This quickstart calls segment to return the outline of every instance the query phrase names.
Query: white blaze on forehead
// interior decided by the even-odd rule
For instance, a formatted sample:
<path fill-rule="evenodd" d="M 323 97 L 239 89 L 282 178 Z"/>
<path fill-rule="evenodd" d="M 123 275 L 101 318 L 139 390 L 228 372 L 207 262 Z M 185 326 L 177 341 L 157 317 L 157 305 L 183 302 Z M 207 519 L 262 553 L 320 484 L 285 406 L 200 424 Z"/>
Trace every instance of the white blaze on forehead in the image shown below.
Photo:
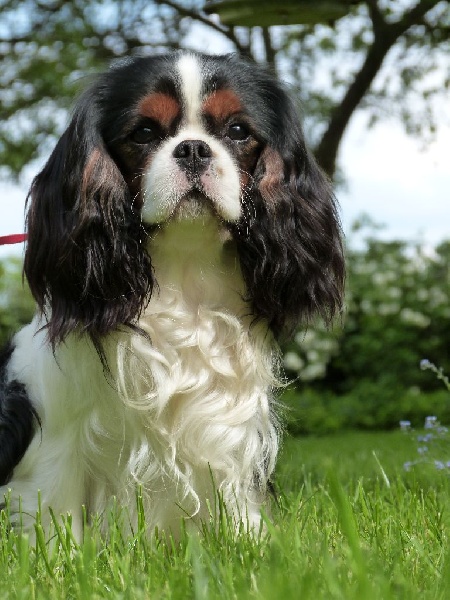
<path fill-rule="evenodd" d="M 202 75 L 199 60 L 193 55 L 189 54 L 185 54 L 177 61 L 177 67 L 180 77 L 182 98 L 185 110 L 186 120 L 188 124 L 198 124 L 200 119 L 201 101 Z"/>
<path fill-rule="evenodd" d="M 238 165 L 220 139 L 215 137 L 206 131 L 202 124 L 202 89 L 203 77 L 200 59 L 194 55 L 186 53 L 177 60 L 176 65 L 183 109 L 183 120 L 180 128 L 174 136 L 170 136 L 164 141 L 156 152 L 144 179 L 144 202 L 142 213 L 145 222 L 155 224 L 164 222 L 170 219 L 183 199 L 194 200 L 196 192 L 192 181 L 178 163 L 174 155 L 178 145 L 185 140 L 201 140 L 211 149 L 212 157 L 206 169 L 199 175 L 202 191 L 214 205 L 216 210 L 223 219 L 233 222 L 240 218 L 241 212 L 240 196 L 241 191 Z"/>

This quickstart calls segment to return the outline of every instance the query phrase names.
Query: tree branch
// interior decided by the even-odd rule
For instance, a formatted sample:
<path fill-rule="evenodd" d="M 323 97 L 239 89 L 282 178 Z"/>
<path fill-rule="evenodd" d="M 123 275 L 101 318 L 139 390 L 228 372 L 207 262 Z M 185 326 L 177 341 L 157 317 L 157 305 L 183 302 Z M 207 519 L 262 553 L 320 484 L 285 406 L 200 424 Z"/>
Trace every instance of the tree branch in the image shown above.
<path fill-rule="evenodd" d="M 405 12 L 400 20 L 388 26 L 394 31 L 397 38 L 404 34 L 410 27 L 421 23 L 423 18 L 426 14 L 430 10 L 440 3 L 440 0 L 420 0 L 416 5 L 409 10 Z M 446 3 L 450 4 L 447 0 Z"/>
<path fill-rule="evenodd" d="M 277 73 L 277 68 L 275 59 L 276 57 L 276 52 L 273 46 L 271 33 L 269 27 L 262 27 L 262 36 L 265 54 L 266 62 L 272 69 L 274 73 Z"/>
<path fill-rule="evenodd" d="M 340 144 L 351 117 L 366 94 L 378 73 L 387 54 L 391 48 L 401 36 L 405 34 L 410 27 L 421 22 L 426 13 L 441 0 L 421 0 L 411 9 L 403 14 L 398 21 L 391 23 L 385 21 L 376 0 L 366 0 L 373 26 L 374 39 L 368 50 L 362 67 L 356 74 L 352 82 L 348 88 L 342 100 L 333 110 L 326 130 L 316 149 L 316 156 L 320 164 L 330 177 L 334 175 L 336 167 L 336 161 Z"/>
<path fill-rule="evenodd" d="M 384 28 L 386 24 L 384 17 L 378 5 L 377 0 L 366 0 L 368 8 L 369 16 L 372 22 L 372 26 L 374 33 Z"/>
<path fill-rule="evenodd" d="M 250 46 L 242 44 L 236 35 L 234 28 L 213 22 L 209 17 L 199 11 L 181 6 L 178 3 L 171 0 L 155 0 L 156 5 L 165 5 L 177 11 L 182 16 L 188 17 L 195 21 L 202 23 L 211 29 L 223 35 L 231 41 L 235 46 L 238 52 L 244 55 L 250 55 Z"/>

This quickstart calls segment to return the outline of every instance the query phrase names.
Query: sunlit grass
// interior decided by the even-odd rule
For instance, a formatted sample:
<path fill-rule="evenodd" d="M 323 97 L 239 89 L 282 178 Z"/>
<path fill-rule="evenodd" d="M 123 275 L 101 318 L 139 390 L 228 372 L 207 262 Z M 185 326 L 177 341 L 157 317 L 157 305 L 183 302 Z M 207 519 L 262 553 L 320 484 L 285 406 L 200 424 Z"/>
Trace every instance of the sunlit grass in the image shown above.
<path fill-rule="evenodd" d="M 277 477 L 278 507 L 274 504 L 266 520 L 266 531 L 260 536 L 253 537 L 237 532 L 223 509 L 216 528 L 207 523 L 197 535 L 184 535 L 179 543 L 155 536 L 150 539 L 142 534 L 144 515 L 141 514 L 141 527 L 129 539 L 123 539 L 117 526 L 117 515 L 111 514 L 109 541 L 102 540 L 94 524 L 86 533 L 83 543 L 78 545 L 71 534 L 70 519 L 56 530 L 53 543 L 48 544 L 38 522 L 36 540 L 32 541 L 8 528 L 7 514 L 3 514 L 0 526 L 0 598 L 127 598 L 220 599 L 234 598 L 277 599 L 304 598 L 349 599 L 450 598 L 449 501 L 450 484 L 446 476 L 431 469 L 425 473 L 405 473 L 402 466 L 414 450 L 414 442 L 399 432 L 394 434 L 349 434 L 317 439 L 287 440 L 282 454 Z"/>

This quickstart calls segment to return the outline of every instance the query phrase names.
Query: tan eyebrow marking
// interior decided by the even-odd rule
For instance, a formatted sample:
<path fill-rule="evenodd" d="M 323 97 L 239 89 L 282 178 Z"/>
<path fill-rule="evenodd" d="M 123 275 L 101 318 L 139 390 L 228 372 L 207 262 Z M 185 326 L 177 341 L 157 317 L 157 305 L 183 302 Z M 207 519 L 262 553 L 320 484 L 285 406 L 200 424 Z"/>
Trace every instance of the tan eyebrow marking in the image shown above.
<path fill-rule="evenodd" d="M 162 125 L 168 127 L 179 114 L 181 109 L 180 105 L 176 99 L 169 95 L 159 92 L 155 92 L 145 97 L 139 102 L 138 109 L 142 116 L 153 119 Z"/>
<path fill-rule="evenodd" d="M 203 104 L 203 111 L 217 120 L 224 120 L 232 114 L 240 112 L 242 109 L 241 103 L 238 97 L 233 91 L 224 89 L 214 92 L 207 98 Z"/>
<path fill-rule="evenodd" d="M 265 166 L 265 173 L 259 185 L 260 192 L 267 202 L 276 202 L 284 176 L 284 164 L 281 155 L 275 150 L 269 147 L 266 147 L 261 156 Z"/>

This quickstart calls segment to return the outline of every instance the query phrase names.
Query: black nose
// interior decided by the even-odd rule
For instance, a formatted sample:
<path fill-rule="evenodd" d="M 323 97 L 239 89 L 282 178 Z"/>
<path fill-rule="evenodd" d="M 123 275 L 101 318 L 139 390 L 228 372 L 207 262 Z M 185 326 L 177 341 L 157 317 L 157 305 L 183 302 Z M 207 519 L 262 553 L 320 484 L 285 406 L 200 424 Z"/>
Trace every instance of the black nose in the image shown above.
<path fill-rule="evenodd" d="M 210 162 L 212 157 L 212 152 L 210 146 L 206 143 L 200 140 L 185 140 L 177 145 L 173 152 L 173 155 L 180 167 L 189 174 L 194 175 L 199 175 L 206 169 Z"/>

